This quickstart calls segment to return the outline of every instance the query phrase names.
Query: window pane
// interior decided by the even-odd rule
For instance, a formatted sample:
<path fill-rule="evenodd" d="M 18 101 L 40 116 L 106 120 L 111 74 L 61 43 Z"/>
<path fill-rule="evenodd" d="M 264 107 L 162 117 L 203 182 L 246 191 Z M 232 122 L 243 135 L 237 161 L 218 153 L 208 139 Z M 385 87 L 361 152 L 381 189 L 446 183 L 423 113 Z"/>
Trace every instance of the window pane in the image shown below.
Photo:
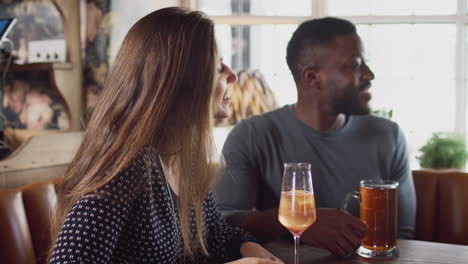
<path fill-rule="evenodd" d="M 455 127 L 455 67 L 455 48 L 456 26 L 449 24 L 418 24 L 414 25 L 400 24 L 398 25 L 358 25 L 358 31 L 363 40 L 366 53 L 376 77 L 371 88 L 373 96 L 371 103 L 373 109 L 393 110 L 394 114 L 392 119 L 400 125 L 406 135 L 410 151 L 412 168 L 420 167 L 415 158 L 418 154 L 418 149 L 428 140 L 432 133 L 443 131 L 454 131 Z M 441 36 L 436 38 L 432 36 Z"/>
<path fill-rule="evenodd" d="M 365 52 L 379 79 L 418 78 L 427 78 L 427 77 L 443 79 L 455 79 L 455 48 L 456 28 L 454 24 L 392 24 L 390 25 L 358 25 L 358 31 L 363 40 Z"/>
<path fill-rule="evenodd" d="M 330 0 L 326 2 L 327 4 L 328 15 L 343 15 L 440 15 L 455 14 L 456 12 L 457 0 L 390 0 L 392 1 L 384 0 L 355 0 L 351 1 L 347 0 Z"/>
<path fill-rule="evenodd" d="M 247 26 L 250 33 L 247 40 L 245 35 L 240 35 L 236 38 L 232 38 L 232 32 L 237 30 L 235 25 L 217 25 L 216 28 L 217 37 L 224 56 L 224 60 L 235 70 L 240 70 L 244 68 L 257 69 L 263 74 L 266 82 L 275 94 L 279 106 L 296 102 L 297 94 L 294 82 L 286 62 L 286 47 L 291 35 L 298 25 L 261 25 Z M 250 55 L 248 60 L 241 63 L 233 61 L 239 59 L 238 53 L 244 53 L 247 48 Z M 236 68 L 235 65 L 242 65 Z"/>
<path fill-rule="evenodd" d="M 231 0 L 200 0 L 200 8 L 201 10 L 209 15 L 229 15 L 233 14 L 233 11 L 231 5 Z"/>
<path fill-rule="evenodd" d="M 250 13 L 253 15 L 264 15 L 273 16 L 277 15 L 282 16 L 307 16 L 312 14 L 311 0 L 295 0 L 293 4 L 289 1 L 281 0 L 250 0 Z"/>
<path fill-rule="evenodd" d="M 468 51 L 468 34 L 466 34 L 466 39 L 464 45 L 465 43 L 465 47 Z M 465 67 L 466 72 L 465 73 L 466 78 L 468 79 L 468 67 Z M 466 55 L 467 57 L 465 59 L 468 63 L 468 52 Z M 467 33 L 468 31 L 468 24 L 466 27 Z M 468 136 L 468 131 L 467 134 Z M 468 83 L 467 84 L 468 86 Z M 467 94 L 468 96 L 468 93 Z M 467 116 L 468 118 L 468 115 Z"/>
<path fill-rule="evenodd" d="M 111 4 L 112 10 L 112 25 L 110 35 L 110 64 L 114 61 L 119 48 L 124 38 L 131 26 L 144 16 L 158 9 L 170 6 L 174 6 L 178 5 L 178 0 L 149 1 L 145 0 L 134 0 L 130 1 L 126 0 L 112 0 Z"/>
<path fill-rule="evenodd" d="M 368 15 L 370 12 L 370 0 L 355 0 L 351 1 L 347 0 L 328 0 L 327 3 L 327 14 L 336 16 L 357 15 Z"/>
<path fill-rule="evenodd" d="M 465 115 L 466 113 L 465 120 L 465 139 L 468 144 L 468 107 L 465 109 Z M 468 91 L 468 71 L 468 67 L 466 67 L 465 80 L 465 91 Z M 465 48 L 467 48 L 468 50 L 468 34 L 467 34 L 465 42 Z M 468 102 L 468 92 L 465 95 L 465 102 Z M 468 61 L 468 53 L 465 58 L 465 62 Z M 467 25 L 466 30 L 468 30 L 468 26 Z M 464 104 L 467 106 L 468 106 L 468 103 Z M 468 8 L 468 5 L 467 6 Z M 468 166 L 467 167 L 468 169 Z"/>
<path fill-rule="evenodd" d="M 282 0 L 201 0 L 200 3 L 201 10 L 210 15 L 243 15 L 248 14 L 255 15 L 276 16 L 274 15 L 285 16 L 307 16 L 312 14 L 311 0 L 295 0 L 293 5 L 291 2 Z"/>
<path fill-rule="evenodd" d="M 413 0 L 414 2 L 413 13 L 416 15 L 437 15 L 456 14 L 457 6 L 457 0 L 442 0 L 444 1 L 436 0 Z"/>
<path fill-rule="evenodd" d="M 287 44 L 293 32 L 297 27 L 297 25 L 257 25 L 251 27 L 252 32 L 250 45 L 251 55 L 251 59 L 250 64 L 252 69 L 259 69 L 263 74 L 268 85 L 274 92 L 280 106 L 287 104 L 294 103 L 297 97 L 297 93 L 292 76 L 286 62 L 286 50 Z"/>
<path fill-rule="evenodd" d="M 225 63 L 231 67 L 232 67 L 232 60 L 231 60 L 233 52 L 233 43 L 232 39 L 231 26 L 229 25 L 221 25 L 217 24 L 219 25 L 215 25 L 215 32 L 218 46 L 223 55 L 223 59 L 224 63 Z"/>

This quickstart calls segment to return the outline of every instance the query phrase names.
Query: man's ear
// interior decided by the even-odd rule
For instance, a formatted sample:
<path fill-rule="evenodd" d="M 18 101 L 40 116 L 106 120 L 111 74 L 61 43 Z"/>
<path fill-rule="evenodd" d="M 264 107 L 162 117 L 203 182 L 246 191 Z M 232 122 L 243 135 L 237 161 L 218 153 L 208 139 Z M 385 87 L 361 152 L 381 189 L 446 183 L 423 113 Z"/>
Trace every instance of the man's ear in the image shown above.
<path fill-rule="evenodd" d="M 307 87 L 312 88 L 319 88 L 320 86 L 320 74 L 319 67 L 315 65 L 309 65 L 311 66 L 306 66 L 302 69 L 301 74 L 302 80 Z"/>

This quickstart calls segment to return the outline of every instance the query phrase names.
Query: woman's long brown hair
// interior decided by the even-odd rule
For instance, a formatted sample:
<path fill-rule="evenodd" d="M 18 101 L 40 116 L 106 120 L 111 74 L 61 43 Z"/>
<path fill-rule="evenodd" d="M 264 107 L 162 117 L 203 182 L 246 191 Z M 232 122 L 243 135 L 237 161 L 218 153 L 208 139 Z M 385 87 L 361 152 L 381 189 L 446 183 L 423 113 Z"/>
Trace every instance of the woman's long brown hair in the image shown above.
<path fill-rule="evenodd" d="M 208 254 L 202 233 L 203 227 L 202 207 L 204 199 L 216 176 L 216 170 L 208 164 L 214 150 L 212 136 L 213 116 L 212 112 L 217 54 L 213 23 L 204 13 L 173 7 L 158 10 L 144 17 L 133 26 L 125 37 L 98 103 L 84 133 L 83 141 L 75 157 L 67 169 L 65 178 L 58 188 L 58 202 L 52 231 L 54 242 L 70 209 L 83 195 L 94 192 L 117 176 L 121 170 L 129 164 L 145 146 L 151 146 L 161 155 L 175 155 L 179 166 L 179 189 L 178 204 L 182 235 L 186 255 L 192 258 L 198 249 Z M 190 228 L 190 216 L 192 208 L 195 213 L 196 225 L 196 239 L 192 242 Z"/>

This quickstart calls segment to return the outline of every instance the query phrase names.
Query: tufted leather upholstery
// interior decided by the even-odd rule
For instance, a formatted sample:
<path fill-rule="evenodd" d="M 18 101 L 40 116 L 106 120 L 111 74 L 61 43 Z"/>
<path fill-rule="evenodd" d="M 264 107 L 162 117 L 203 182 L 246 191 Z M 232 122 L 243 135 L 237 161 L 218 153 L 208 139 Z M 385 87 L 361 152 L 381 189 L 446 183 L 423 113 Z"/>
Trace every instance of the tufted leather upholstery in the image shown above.
<path fill-rule="evenodd" d="M 449 243 L 468 245 L 468 205 L 468 173 L 461 172 L 457 170 L 415 170 L 413 174 L 417 198 L 417 213 L 416 222 L 415 239 L 420 240 Z"/>
<path fill-rule="evenodd" d="M 55 184 L 61 178 L 57 178 L 50 181 L 30 184 L 16 189 L 4 190 L 0 190 L 0 232 L 1 236 L 0 243 L 0 263 L 37 264 L 45 264 L 46 260 L 47 250 L 51 243 L 49 229 L 51 212 L 56 203 Z"/>

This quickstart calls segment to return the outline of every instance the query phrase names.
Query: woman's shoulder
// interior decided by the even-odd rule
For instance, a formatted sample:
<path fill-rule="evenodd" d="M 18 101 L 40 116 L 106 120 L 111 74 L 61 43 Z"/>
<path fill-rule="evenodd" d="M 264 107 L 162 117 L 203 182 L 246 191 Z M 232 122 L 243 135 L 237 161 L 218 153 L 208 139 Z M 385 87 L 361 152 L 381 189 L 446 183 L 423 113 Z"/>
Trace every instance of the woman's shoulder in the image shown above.
<path fill-rule="evenodd" d="M 143 193 L 148 185 L 156 181 L 159 176 L 160 170 L 160 166 L 157 154 L 149 147 L 144 147 L 119 173 L 108 182 L 97 190 L 97 195 L 107 197 L 111 199 L 116 199 L 120 201 L 127 201 L 135 199 L 138 195 Z"/>

